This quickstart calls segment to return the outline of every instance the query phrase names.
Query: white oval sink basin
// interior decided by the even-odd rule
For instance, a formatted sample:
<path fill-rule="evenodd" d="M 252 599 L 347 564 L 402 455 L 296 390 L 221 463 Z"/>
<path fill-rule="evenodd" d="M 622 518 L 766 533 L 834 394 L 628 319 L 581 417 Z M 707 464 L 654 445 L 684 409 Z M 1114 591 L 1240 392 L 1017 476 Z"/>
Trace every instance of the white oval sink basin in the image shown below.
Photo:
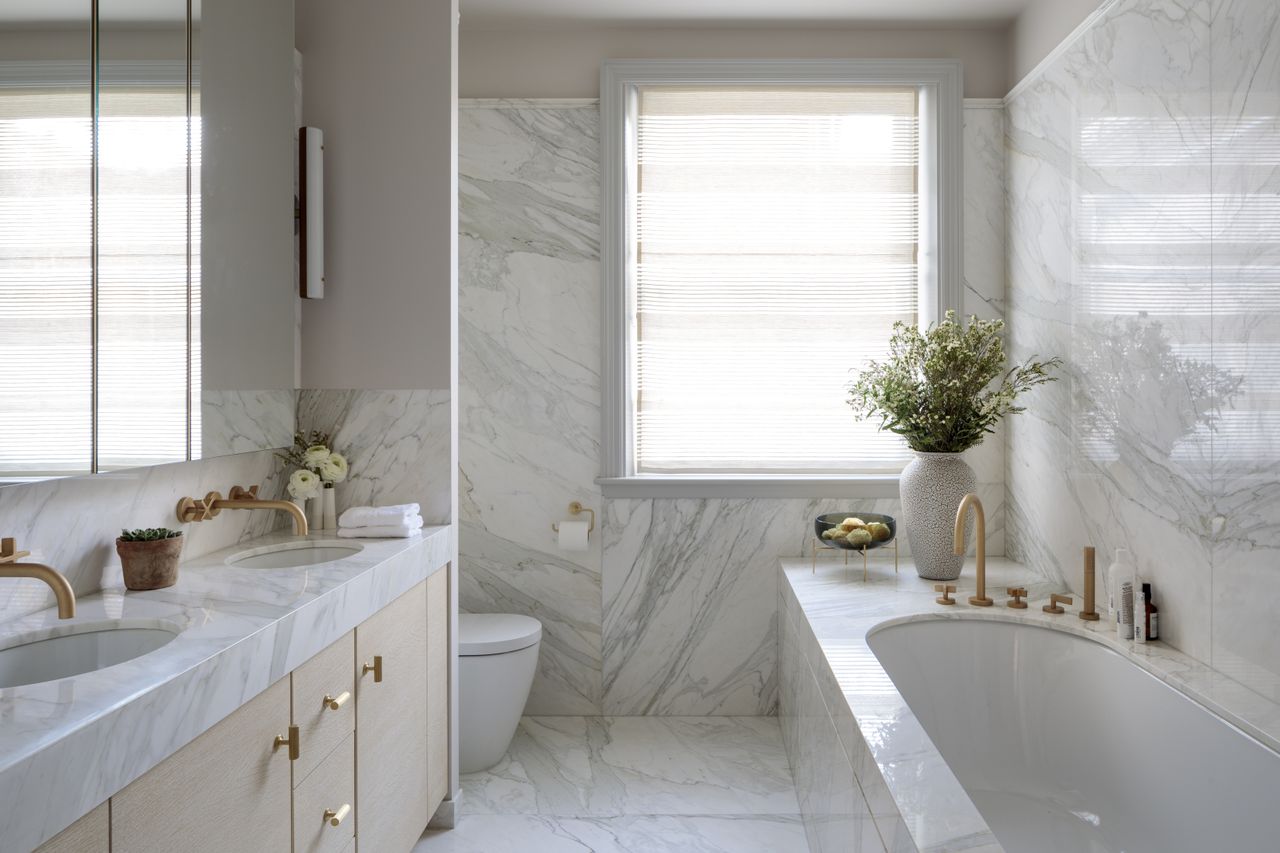
<path fill-rule="evenodd" d="M 12 638 L 8 646 L 0 650 L 0 688 L 16 687 L 61 679 L 107 668 L 139 657 L 162 647 L 172 641 L 178 634 L 178 630 L 155 626 L 154 622 L 122 622 L 89 623 L 73 627 L 71 633 L 49 635 L 58 628 Z"/>
<path fill-rule="evenodd" d="M 294 543 L 286 543 L 254 549 L 227 558 L 227 565 L 241 568 L 278 569 L 309 567 L 337 561 L 358 553 L 362 550 L 362 546 L 338 541 L 307 541 Z"/>

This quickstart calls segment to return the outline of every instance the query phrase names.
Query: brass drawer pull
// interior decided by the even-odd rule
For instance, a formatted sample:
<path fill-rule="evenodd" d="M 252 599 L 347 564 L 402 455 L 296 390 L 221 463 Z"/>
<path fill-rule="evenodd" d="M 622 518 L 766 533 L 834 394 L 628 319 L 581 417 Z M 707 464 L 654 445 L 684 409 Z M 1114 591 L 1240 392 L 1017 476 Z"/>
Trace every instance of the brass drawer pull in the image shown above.
<path fill-rule="evenodd" d="M 374 683 L 380 683 L 383 679 L 383 659 L 381 655 L 374 655 L 372 663 L 363 663 L 362 675 L 372 672 L 374 676 Z"/>
<path fill-rule="evenodd" d="M 351 691 L 344 691 L 335 698 L 327 694 L 324 697 L 323 703 L 329 710 L 339 710 L 351 697 Z"/>
<path fill-rule="evenodd" d="M 299 727 L 296 725 L 289 725 L 287 736 L 277 735 L 274 740 L 273 751 L 282 746 L 288 746 L 288 753 L 290 760 L 297 760 L 300 756 L 300 738 Z"/>
<path fill-rule="evenodd" d="M 343 804 L 338 810 L 326 809 L 323 815 L 323 819 L 331 825 L 335 827 L 339 826 L 351 810 L 350 804 Z"/>

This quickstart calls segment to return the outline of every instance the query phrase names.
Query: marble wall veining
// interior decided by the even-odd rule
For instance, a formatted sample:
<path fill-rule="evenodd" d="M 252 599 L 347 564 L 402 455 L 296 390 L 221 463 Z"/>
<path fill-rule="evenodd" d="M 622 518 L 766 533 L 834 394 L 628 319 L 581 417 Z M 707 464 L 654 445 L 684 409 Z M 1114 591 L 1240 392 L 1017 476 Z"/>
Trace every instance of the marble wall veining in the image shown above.
<path fill-rule="evenodd" d="M 212 490 L 225 493 L 234 485 L 261 484 L 263 495 L 282 495 L 281 469 L 271 450 L 73 478 L 54 479 L 0 488 L 0 536 L 16 538 L 19 548 L 32 551 L 32 560 L 49 564 L 67 576 L 78 596 L 123 583 L 114 541 L 122 528 L 166 526 L 186 531 L 183 559 L 191 559 L 270 532 L 286 522 L 282 513 L 260 512 L 225 512 L 213 521 L 179 526 L 174 511 L 181 496 L 203 495 Z M 55 605 L 49 588 L 37 580 L 0 579 L 0 623 Z"/>
<path fill-rule="evenodd" d="M 1006 168 L 1009 317 L 1014 355 L 1057 354 L 1067 359 L 1064 381 L 1034 391 L 1028 413 L 1009 425 L 1006 514 L 1009 555 L 1080 589 L 1080 546 L 1097 545 L 1104 566 L 1118 546 L 1134 550 L 1142 574 L 1152 580 L 1162 612 L 1161 639 L 1272 697 L 1280 697 L 1280 631 L 1274 621 L 1280 566 L 1280 451 L 1274 438 L 1280 331 L 1280 211 L 1275 202 L 1280 183 L 1280 11 L 1271 0 L 1122 0 L 1113 4 L 1034 79 L 1023 82 L 1008 99 Z"/>
<path fill-rule="evenodd" d="M 446 390 L 370 390 L 306 389 L 298 392 L 296 421 L 299 432 L 318 431 L 329 434 L 333 449 L 347 456 L 350 473 L 348 479 L 337 486 L 336 504 L 339 514 L 349 506 L 394 504 L 418 502 L 426 525 L 451 524 L 450 392 Z"/>
<path fill-rule="evenodd" d="M 605 500 L 594 481 L 600 470 L 599 110 L 595 101 L 463 101 L 460 113 L 460 327 L 461 607 L 472 612 L 527 612 L 545 625 L 540 662 L 527 712 L 540 715 L 581 714 L 753 715 L 774 713 L 777 702 L 778 627 L 775 558 L 802 553 L 813 514 L 849 507 L 850 501 L 678 499 Z M 966 201 L 965 311 L 999 317 L 1004 304 L 1002 111 L 995 102 L 978 102 L 965 111 Z M 990 553 L 1003 553 L 1004 450 L 999 434 L 969 454 L 989 513 Z M 549 527 L 573 499 L 597 509 L 600 524 L 586 552 L 561 552 Z M 897 515 L 897 500 L 855 502 Z"/>

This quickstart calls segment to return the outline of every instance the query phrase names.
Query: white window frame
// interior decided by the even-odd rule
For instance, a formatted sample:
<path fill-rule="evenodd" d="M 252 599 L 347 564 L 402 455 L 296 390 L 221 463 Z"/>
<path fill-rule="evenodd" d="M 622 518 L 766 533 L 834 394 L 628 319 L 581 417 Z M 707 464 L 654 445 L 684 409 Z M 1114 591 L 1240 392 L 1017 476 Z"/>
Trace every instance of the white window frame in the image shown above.
<path fill-rule="evenodd" d="M 920 227 L 922 284 L 919 311 L 921 323 L 933 322 L 948 309 L 960 310 L 963 295 L 962 66 L 955 60 L 605 60 L 601 74 L 601 251 L 603 290 L 602 307 L 602 476 L 597 479 L 606 497 L 676 497 L 875 498 L 899 496 L 897 476 L 694 475 L 644 475 L 636 472 L 633 435 L 634 281 L 631 253 L 636 175 L 635 139 L 641 86 L 714 85 L 913 86 L 920 92 L 921 137 L 920 194 L 936 197 L 936 205 L 925 205 Z"/>

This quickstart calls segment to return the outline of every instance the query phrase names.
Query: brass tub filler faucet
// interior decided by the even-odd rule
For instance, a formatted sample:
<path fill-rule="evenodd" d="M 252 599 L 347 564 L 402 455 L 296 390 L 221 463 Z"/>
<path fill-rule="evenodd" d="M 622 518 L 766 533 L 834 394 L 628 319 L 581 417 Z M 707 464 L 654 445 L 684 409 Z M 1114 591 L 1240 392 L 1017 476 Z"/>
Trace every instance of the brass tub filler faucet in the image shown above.
<path fill-rule="evenodd" d="M 970 506 L 974 511 L 977 519 L 976 530 L 976 565 L 977 579 L 976 594 L 968 599 L 971 605 L 984 607 L 993 605 L 993 600 L 986 596 L 985 585 L 986 581 L 985 574 L 986 569 L 985 558 L 985 515 L 982 503 L 976 494 L 970 493 L 964 496 L 957 511 L 954 529 L 954 554 L 963 555 L 965 551 L 965 519 Z"/>

